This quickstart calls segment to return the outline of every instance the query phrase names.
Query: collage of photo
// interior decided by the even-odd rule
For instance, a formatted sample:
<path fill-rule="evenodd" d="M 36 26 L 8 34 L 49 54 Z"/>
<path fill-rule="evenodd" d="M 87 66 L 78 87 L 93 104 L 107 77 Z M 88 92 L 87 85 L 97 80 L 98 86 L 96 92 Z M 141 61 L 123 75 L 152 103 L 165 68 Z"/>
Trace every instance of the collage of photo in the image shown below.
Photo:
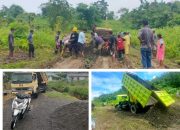
<path fill-rule="evenodd" d="M 180 130 L 180 22 L 180 0 L 77 0 L 2 0 L 0 3 L 0 87 L 0 105 L 1 109 L 0 114 L 0 130 Z"/>

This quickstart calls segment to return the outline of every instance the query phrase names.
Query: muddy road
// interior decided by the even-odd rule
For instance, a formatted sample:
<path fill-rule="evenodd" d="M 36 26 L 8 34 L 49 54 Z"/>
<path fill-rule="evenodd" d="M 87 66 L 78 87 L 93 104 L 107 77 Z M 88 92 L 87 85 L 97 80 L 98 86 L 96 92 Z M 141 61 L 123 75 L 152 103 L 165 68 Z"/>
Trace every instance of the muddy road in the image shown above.
<path fill-rule="evenodd" d="M 54 98 L 50 98 L 44 95 L 45 94 L 40 94 L 38 98 L 36 99 L 32 99 L 31 106 L 31 111 L 27 113 L 24 119 L 18 121 L 14 130 L 88 130 L 88 102 L 86 101 L 82 101 L 69 99 L 67 98 L 63 99 L 59 98 L 58 99 Z M 11 112 L 11 108 L 12 98 L 4 101 L 3 108 L 3 130 L 10 130 Z"/>
<path fill-rule="evenodd" d="M 131 48 L 130 54 L 128 55 L 126 59 L 122 61 L 118 61 L 117 58 L 113 60 L 111 56 L 101 56 L 93 53 L 93 51 L 88 52 L 85 57 L 85 58 L 80 57 L 76 58 L 73 57 L 63 58 L 63 60 L 58 61 L 54 64 L 50 66 L 53 66 L 50 68 L 59 69 L 64 69 L 62 68 L 71 69 L 142 69 L 141 58 L 139 49 Z M 171 69 L 176 68 L 180 68 L 180 65 L 177 64 L 167 59 L 165 59 L 165 64 L 163 67 L 159 68 L 158 62 L 157 62 L 156 58 L 153 58 L 152 61 L 152 69 L 168 69 L 171 68 Z M 89 62 L 86 62 L 87 61 Z"/>
<path fill-rule="evenodd" d="M 52 68 L 59 68 L 64 69 L 71 68 L 69 69 L 76 68 L 83 68 L 83 59 L 79 57 L 77 58 L 71 57 L 67 57 L 69 58 L 64 58 L 60 60 L 62 61 L 59 61 L 52 66 Z"/>

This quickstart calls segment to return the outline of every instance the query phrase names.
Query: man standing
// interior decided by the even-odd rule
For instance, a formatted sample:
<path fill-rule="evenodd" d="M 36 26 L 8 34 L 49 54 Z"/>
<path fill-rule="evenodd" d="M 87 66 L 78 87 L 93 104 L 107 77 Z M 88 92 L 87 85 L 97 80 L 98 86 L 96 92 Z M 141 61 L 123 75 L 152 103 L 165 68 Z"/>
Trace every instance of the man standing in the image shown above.
<path fill-rule="evenodd" d="M 129 32 L 124 32 L 125 37 L 124 35 L 125 42 L 124 40 L 125 44 L 125 50 L 126 60 L 129 54 L 130 48 L 130 37 L 128 33 Z"/>
<path fill-rule="evenodd" d="M 75 54 L 77 58 L 78 52 L 78 44 L 77 46 L 78 38 L 79 36 L 77 27 L 74 27 L 72 30 L 72 34 L 71 34 L 69 42 L 72 43 L 70 45 L 70 49 L 71 55 L 74 50 L 75 52 Z"/>
<path fill-rule="evenodd" d="M 114 36 L 112 31 L 109 32 L 110 36 L 109 40 L 110 54 L 113 56 L 115 53 L 115 44 L 116 40 Z"/>
<path fill-rule="evenodd" d="M 8 36 L 9 50 L 9 58 L 12 57 L 13 57 L 14 47 L 14 33 L 15 29 L 13 27 L 12 29 L 11 27 L 10 32 Z"/>
<path fill-rule="evenodd" d="M 151 62 L 152 48 L 154 44 L 153 32 L 152 31 L 149 27 L 148 25 L 148 21 L 144 20 L 143 22 L 143 26 L 145 26 L 140 30 L 138 38 L 139 38 L 141 45 L 141 53 L 143 68 L 147 69 L 152 67 Z"/>
<path fill-rule="evenodd" d="M 61 32 L 59 31 L 58 31 L 55 37 L 56 48 L 55 53 L 58 53 L 58 49 L 61 53 L 61 47 L 60 36 Z"/>
<path fill-rule="evenodd" d="M 34 58 L 34 49 L 33 36 L 34 31 L 32 30 L 30 30 L 30 33 L 28 37 L 29 49 L 29 58 L 33 58 L 32 57 Z"/>
<path fill-rule="evenodd" d="M 79 33 L 78 42 L 79 49 L 81 53 L 82 57 L 84 57 L 84 53 L 85 43 L 86 38 L 85 40 L 85 33 L 86 31 L 87 30 L 83 29 L 84 30 Z"/>

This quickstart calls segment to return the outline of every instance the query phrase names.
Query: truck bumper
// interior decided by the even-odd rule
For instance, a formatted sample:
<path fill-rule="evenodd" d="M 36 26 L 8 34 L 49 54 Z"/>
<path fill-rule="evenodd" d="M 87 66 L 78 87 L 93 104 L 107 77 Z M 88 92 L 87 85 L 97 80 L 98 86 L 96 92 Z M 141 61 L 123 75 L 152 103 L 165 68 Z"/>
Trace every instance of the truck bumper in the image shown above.
<path fill-rule="evenodd" d="M 20 92 L 26 94 L 30 94 L 31 96 L 32 92 L 33 91 L 12 91 L 12 94 L 16 94 Z"/>

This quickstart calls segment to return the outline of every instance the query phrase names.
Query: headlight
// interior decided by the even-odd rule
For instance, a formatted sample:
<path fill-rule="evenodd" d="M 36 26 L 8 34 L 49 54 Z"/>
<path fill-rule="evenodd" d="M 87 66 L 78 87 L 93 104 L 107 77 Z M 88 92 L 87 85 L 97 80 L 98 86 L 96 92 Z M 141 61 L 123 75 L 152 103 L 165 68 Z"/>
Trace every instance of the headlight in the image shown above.
<path fill-rule="evenodd" d="M 23 103 L 21 103 L 18 105 L 18 109 L 22 109 L 23 107 Z"/>

